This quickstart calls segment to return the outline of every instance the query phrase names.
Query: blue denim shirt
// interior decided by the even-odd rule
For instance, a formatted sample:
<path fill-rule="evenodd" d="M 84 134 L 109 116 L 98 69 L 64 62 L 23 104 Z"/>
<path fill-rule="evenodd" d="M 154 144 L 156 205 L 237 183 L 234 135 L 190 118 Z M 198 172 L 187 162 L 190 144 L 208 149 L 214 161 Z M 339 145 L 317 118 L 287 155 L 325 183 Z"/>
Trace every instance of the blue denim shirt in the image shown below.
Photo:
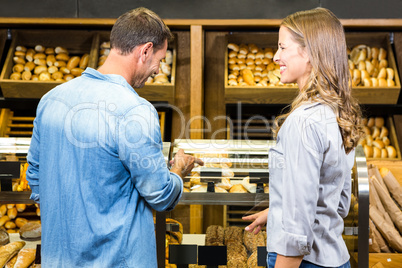
<path fill-rule="evenodd" d="M 32 190 L 31 199 L 40 202 L 42 229 L 42 267 L 136 267 L 157 267 L 155 234 L 152 209 L 159 211 L 172 210 L 181 197 L 183 186 L 181 178 L 168 170 L 162 152 L 162 144 L 157 113 L 151 104 L 139 96 L 123 77 L 116 75 L 104 75 L 88 67 L 82 76 L 58 86 L 46 94 L 39 103 L 28 157 L 29 167 L 27 171 L 27 179 Z"/>
<path fill-rule="evenodd" d="M 353 166 L 355 152 L 345 153 L 341 135 L 335 114 L 330 107 L 316 102 L 302 105 L 292 112 L 283 124 L 278 134 L 276 146 L 269 151 L 270 193 L 270 200 L 267 227 L 267 251 L 287 256 L 297 256 L 304 255 L 304 260 L 324 267 L 337 267 L 346 263 L 350 257 L 342 236 L 344 225 L 343 219 L 348 215 L 351 197 L 351 170 Z"/>

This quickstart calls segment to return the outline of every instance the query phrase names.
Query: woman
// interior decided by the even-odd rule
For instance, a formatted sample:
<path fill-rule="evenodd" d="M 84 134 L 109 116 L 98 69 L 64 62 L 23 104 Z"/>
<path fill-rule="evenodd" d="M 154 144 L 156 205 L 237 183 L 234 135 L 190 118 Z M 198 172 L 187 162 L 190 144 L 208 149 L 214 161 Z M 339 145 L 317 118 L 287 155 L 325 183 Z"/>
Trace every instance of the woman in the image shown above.
<path fill-rule="evenodd" d="M 270 187 L 270 208 L 242 219 L 254 221 L 245 230 L 258 233 L 263 225 L 268 222 L 267 237 L 268 267 L 350 267 L 348 251 L 342 237 L 344 225 L 343 220 L 348 214 L 351 195 L 351 169 L 354 163 L 354 150 L 362 133 L 360 124 L 361 114 L 358 104 L 351 96 L 350 79 L 344 30 L 339 20 L 328 10 L 321 7 L 311 10 L 294 13 L 285 18 L 280 26 L 278 44 L 279 48 L 274 57 L 275 62 L 280 65 L 282 83 L 298 83 L 299 93 L 291 105 L 290 112 L 276 118 L 274 132 L 277 138 L 277 145 L 269 151 Z"/>

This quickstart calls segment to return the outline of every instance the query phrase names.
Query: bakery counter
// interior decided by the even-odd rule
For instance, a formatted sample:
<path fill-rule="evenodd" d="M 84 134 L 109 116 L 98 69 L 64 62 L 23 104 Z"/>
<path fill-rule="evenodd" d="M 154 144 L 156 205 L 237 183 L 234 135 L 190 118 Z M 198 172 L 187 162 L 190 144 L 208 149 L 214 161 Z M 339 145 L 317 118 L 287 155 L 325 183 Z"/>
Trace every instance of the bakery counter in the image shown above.
<path fill-rule="evenodd" d="M 269 193 L 229 193 L 231 194 L 219 193 L 208 192 L 206 193 L 183 193 L 182 197 L 179 204 L 187 205 L 191 204 L 208 205 L 225 205 L 248 206 L 255 206 L 268 207 L 269 203 Z"/>

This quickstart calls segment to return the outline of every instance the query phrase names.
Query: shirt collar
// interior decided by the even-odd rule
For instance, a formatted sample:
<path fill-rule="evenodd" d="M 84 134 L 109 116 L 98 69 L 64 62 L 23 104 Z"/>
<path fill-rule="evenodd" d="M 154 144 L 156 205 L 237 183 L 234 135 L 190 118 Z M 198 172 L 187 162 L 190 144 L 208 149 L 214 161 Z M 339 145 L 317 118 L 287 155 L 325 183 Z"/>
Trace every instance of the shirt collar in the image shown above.
<path fill-rule="evenodd" d="M 88 66 L 82 74 L 82 76 L 84 76 L 92 79 L 103 80 L 108 82 L 117 84 L 125 87 L 128 88 L 138 95 L 138 94 L 134 89 L 125 79 L 125 78 L 120 75 L 114 74 L 103 74 L 96 70 Z"/>

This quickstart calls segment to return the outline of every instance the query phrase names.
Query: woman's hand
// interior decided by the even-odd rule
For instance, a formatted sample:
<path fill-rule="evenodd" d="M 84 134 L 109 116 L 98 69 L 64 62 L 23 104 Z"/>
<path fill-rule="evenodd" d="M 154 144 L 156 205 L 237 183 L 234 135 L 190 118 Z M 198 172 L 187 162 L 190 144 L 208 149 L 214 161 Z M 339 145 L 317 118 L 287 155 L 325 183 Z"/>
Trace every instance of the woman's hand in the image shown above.
<path fill-rule="evenodd" d="M 266 209 L 260 212 L 247 216 L 242 217 L 243 220 L 253 220 L 253 222 L 244 229 L 247 231 L 252 232 L 255 234 L 257 234 L 262 228 L 262 227 L 266 225 L 269 208 Z"/>

